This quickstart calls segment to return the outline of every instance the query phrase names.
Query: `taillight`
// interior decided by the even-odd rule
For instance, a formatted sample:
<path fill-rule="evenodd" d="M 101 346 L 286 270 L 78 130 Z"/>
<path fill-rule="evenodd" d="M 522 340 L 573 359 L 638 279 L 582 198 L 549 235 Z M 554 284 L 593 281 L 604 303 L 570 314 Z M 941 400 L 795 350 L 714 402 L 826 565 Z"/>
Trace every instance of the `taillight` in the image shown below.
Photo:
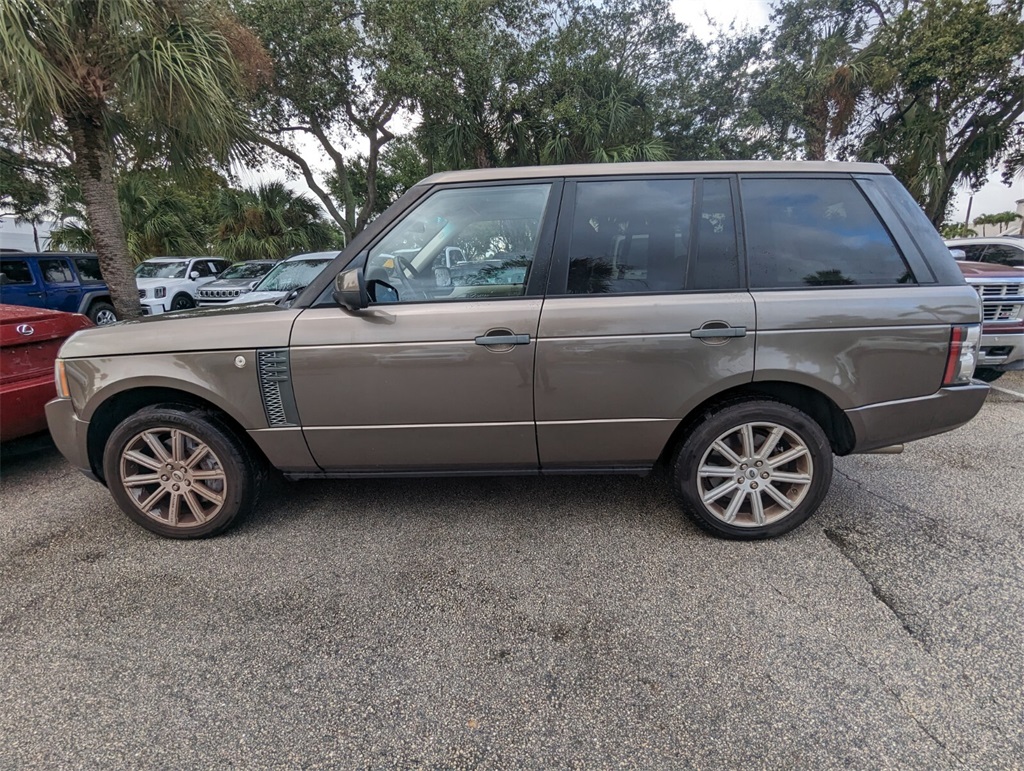
<path fill-rule="evenodd" d="M 956 325 L 951 328 L 950 344 L 944 373 L 943 386 L 961 385 L 970 383 L 973 376 L 977 361 L 981 330 L 980 325 L 973 324 L 969 325 Z"/>

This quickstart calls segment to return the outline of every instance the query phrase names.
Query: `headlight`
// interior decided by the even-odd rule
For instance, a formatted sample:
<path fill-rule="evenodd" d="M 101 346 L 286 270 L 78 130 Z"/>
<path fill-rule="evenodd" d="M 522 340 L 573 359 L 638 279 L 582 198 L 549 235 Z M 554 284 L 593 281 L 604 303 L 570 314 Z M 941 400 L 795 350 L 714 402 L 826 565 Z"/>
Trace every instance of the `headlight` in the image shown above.
<path fill-rule="evenodd" d="M 66 399 L 70 397 L 64 359 L 55 359 L 55 367 L 54 371 L 55 377 L 55 384 L 58 397 Z"/>
<path fill-rule="evenodd" d="M 158 298 L 157 299 L 166 297 L 166 287 L 157 287 L 154 291 L 154 298 Z"/>

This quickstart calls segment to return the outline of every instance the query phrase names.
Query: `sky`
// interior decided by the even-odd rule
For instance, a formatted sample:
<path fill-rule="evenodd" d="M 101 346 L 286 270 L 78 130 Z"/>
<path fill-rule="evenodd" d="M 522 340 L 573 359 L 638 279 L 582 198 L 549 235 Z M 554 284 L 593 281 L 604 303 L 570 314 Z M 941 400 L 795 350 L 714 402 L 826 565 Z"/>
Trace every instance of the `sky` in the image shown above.
<path fill-rule="evenodd" d="M 734 23 L 738 29 L 745 26 L 759 27 L 769 23 L 769 4 L 764 0 L 672 0 L 671 7 L 677 18 L 688 25 L 701 37 L 708 37 L 712 31 L 712 23 L 727 26 Z M 1001 169 L 991 175 L 987 184 L 974 195 L 970 218 L 985 214 L 1016 210 L 1016 201 L 1024 198 L 1024 178 L 1019 177 L 1008 187 L 1000 182 Z M 970 198 L 970 191 L 962 190 L 957 192 L 950 214 L 953 221 L 963 221 Z M 243 184 L 255 184 L 260 181 L 281 176 L 280 172 L 243 172 L 239 175 Z M 291 184 L 297 190 L 307 190 L 305 184 L 299 179 Z M 315 155 L 317 150 L 311 142 L 308 150 Z"/>

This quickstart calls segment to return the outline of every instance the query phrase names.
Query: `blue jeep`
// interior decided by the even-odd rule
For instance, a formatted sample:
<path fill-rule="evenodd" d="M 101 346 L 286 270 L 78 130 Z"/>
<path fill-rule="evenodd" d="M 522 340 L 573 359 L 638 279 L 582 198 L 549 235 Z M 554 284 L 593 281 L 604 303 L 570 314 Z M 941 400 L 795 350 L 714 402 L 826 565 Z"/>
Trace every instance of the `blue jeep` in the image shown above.
<path fill-rule="evenodd" d="M 97 325 L 110 324 L 117 320 L 108 289 L 100 274 L 98 259 L 95 254 L 80 253 L 47 252 L 39 253 L 5 252 L 0 255 L 0 303 L 44 308 L 85 314 Z"/>

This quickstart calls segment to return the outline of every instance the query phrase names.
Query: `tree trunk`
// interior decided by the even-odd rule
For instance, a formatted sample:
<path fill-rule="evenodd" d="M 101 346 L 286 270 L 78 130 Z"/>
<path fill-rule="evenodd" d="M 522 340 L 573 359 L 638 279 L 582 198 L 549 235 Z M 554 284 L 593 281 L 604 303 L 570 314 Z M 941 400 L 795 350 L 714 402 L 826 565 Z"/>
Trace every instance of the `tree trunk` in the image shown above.
<path fill-rule="evenodd" d="M 101 274 L 109 289 L 112 302 L 119 319 L 138 318 L 141 314 L 138 291 L 131 257 L 128 250 L 113 173 L 114 164 L 112 151 L 107 142 L 100 118 L 83 111 L 65 117 L 74 153 L 73 169 L 84 199 L 88 221 L 97 253 Z"/>

